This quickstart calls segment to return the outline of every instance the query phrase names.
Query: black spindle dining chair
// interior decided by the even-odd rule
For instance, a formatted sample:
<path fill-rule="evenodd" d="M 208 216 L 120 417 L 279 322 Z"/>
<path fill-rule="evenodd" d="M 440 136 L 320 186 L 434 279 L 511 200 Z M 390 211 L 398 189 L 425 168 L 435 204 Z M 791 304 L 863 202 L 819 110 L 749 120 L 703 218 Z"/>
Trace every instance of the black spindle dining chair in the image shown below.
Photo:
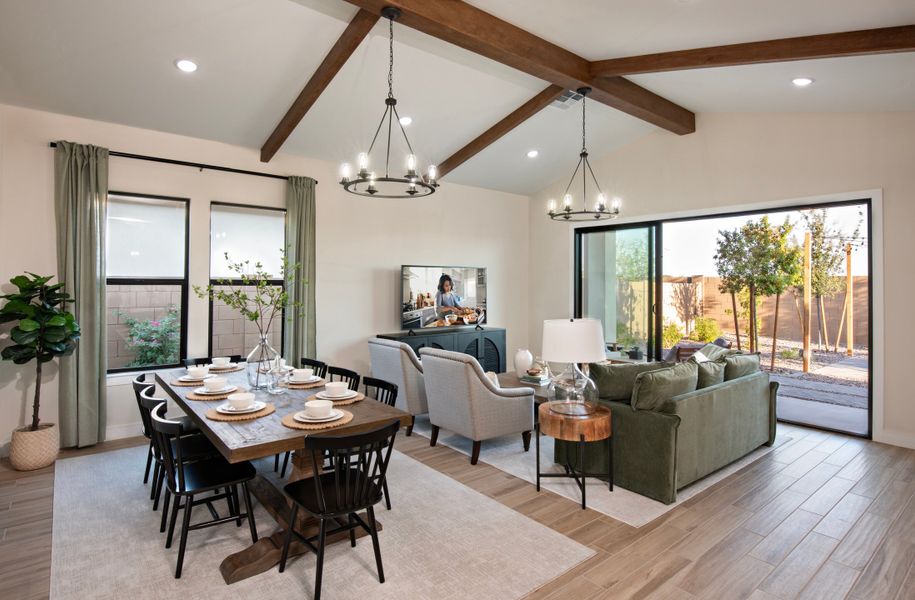
<path fill-rule="evenodd" d="M 356 545 L 355 529 L 361 527 L 371 535 L 379 580 L 384 584 L 384 575 L 373 506 L 381 500 L 394 439 L 401 424 L 397 420 L 369 432 L 347 436 L 309 436 L 304 439 L 304 452 L 309 453 L 316 476 L 285 485 L 284 491 L 294 502 L 278 572 L 285 571 L 289 548 L 294 535 L 316 555 L 316 567 L 314 600 L 320 600 L 326 537 L 342 531 L 349 531 L 352 547 Z M 300 508 L 319 520 L 319 533 L 309 539 L 293 529 Z M 322 467 L 326 453 L 334 457 L 333 468 L 325 472 Z M 366 510 L 367 522 L 356 512 Z M 338 525 L 328 530 L 328 521 Z"/>
<path fill-rule="evenodd" d="M 314 371 L 314 375 L 322 378 L 326 377 L 328 366 L 326 363 L 319 360 L 305 358 L 301 358 L 300 363 L 302 368 L 312 368 Z"/>
<path fill-rule="evenodd" d="M 392 407 L 395 406 L 398 392 L 398 388 L 396 384 L 380 379 L 367 376 L 363 378 L 363 383 L 365 390 L 365 395 L 385 404 Z"/>
<path fill-rule="evenodd" d="M 327 369 L 328 381 L 345 381 L 347 384 L 349 389 L 353 391 L 357 391 L 360 383 L 360 375 L 354 371 L 339 367 L 329 366 Z"/>
<path fill-rule="evenodd" d="M 258 539 L 247 482 L 256 477 L 256 469 L 248 462 L 230 463 L 220 456 L 194 462 L 185 461 L 181 444 L 173 444 L 174 440 L 182 438 L 183 430 L 181 423 L 165 419 L 165 404 L 161 403 L 151 412 L 152 426 L 163 454 L 165 480 L 168 490 L 175 498 L 169 525 L 166 548 L 170 548 L 178 511 L 184 509 L 175 576 L 180 579 L 189 531 L 235 521 L 240 524 L 242 519 L 248 520 L 252 543 L 256 543 Z M 215 518 L 191 525 L 192 509 L 199 504 L 209 504 Z M 211 501 L 225 498 L 230 510 L 227 516 L 221 517 L 212 510 Z M 237 501 L 239 484 L 242 488 L 242 494 L 246 512 L 241 512 Z M 217 493 L 195 501 L 195 497 L 210 491 Z"/>

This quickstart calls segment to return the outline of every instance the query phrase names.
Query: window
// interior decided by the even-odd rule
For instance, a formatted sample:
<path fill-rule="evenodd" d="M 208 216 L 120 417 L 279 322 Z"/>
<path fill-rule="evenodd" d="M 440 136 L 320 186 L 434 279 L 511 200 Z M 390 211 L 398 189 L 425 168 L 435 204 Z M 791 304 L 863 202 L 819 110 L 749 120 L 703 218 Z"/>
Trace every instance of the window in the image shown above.
<path fill-rule="evenodd" d="M 282 288 L 284 283 L 281 276 L 283 249 L 285 245 L 285 210 L 218 203 L 213 202 L 211 206 L 211 240 L 210 283 L 218 288 L 221 282 L 229 281 L 234 285 L 241 285 L 238 275 L 229 269 L 229 260 L 233 263 L 248 261 L 252 265 L 259 262 L 265 271 L 277 275 L 271 283 Z M 212 301 L 210 307 L 210 337 L 209 356 L 245 355 L 254 348 L 260 338 L 256 326 L 235 310 L 217 301 Z M 274 323 L 267 340 L 276 351 L 282 352 L 285 319 L 279 318 Z"/>
<path fill-rule="evenodd" d="M 106 242 L 107 355 L 109 373 L 139 368 L 176 366 L 186 354 L 186 321 L 188 290 L 187 242 L 188 238 L 188 200 L 184 199 L 117 192 L 110 192 L 108 200 Z"/>

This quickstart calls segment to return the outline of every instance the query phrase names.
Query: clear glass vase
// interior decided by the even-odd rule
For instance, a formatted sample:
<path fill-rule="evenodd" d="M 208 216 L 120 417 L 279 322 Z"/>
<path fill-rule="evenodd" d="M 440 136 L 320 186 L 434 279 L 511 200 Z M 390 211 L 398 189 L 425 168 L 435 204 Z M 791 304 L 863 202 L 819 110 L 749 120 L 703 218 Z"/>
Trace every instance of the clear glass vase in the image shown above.
<path fill-rule="evenodd" d="M 550 410 L 557 413 L 576 416 L 584 416 L 594 413 L 598 397 L 597 387 L 593 380 L 583 373 L 575 363 L 568 363 L 564 371 L 552 378 L 548 390 L 548 398 Z"/>
<path fill-rule="evenodd" d="M 253 350 L 247 356 L 247 363 L 246 367 L 249 385 L 252 390 L 266 390 L 273 376 L 272 372 L 278 363 L 279 354 L 268 342 L 266 336 L 263 336 Z"/>

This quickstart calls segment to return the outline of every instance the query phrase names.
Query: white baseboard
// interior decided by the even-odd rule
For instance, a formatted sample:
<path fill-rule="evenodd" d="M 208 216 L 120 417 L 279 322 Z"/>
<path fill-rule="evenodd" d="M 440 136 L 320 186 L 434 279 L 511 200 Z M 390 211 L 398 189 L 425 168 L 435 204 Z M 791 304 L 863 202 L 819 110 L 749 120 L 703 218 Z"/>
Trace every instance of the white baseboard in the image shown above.
<path fill-rule="evenodd" d="M 106 429 L 106 441 L 127 438 L 142 435 L 142 423 L 138 420 L 137 422 L 117 425 L 109 425 Z"/>
<path fill-rule="evenodd" d="M 873 437 L 874 441 L 907 448 L 911 449 L 915 449 L 915 435 L 907 433 L 896 432 L 883 430 L 875 433 Z"/>

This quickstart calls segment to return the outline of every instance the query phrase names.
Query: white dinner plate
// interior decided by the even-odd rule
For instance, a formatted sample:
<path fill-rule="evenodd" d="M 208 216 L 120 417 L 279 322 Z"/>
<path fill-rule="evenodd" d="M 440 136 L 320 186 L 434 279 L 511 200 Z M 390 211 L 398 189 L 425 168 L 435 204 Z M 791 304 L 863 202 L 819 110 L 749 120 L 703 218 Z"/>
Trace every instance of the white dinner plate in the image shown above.
<path fill-rule="evenodd" d="M 188 382 L 194 382 L 201 381 L 217 376 L 213 374 L 208 374 L 201 378 L 192 377 L 188 375 L 183 375 L 179 377 L 179 381 Z"/>
<path fill-rule="evenodd" d="M 194 390 L 194 394 L 207 395 L 220 395 L 230 393 L 235 391 L 239 388 L 233 385 L 229 385 L 221 390 L 217 390 L 211 391 L 205 387 L 201 387 Z"/>
<path fill-rule="evenodd" d="M 261 410 L 266 407 L 266 403 L 255 400 L 252 405 L 245 409 L 237 410 L 232 408 L 228 402 L 221 405 L 216 408 L 217 412 L 224 414 L 245 414 Z"/>
<path fill-rule="evenodd" d="M 224 370 L 233 369 L 237 367 L 238 363 L 233 362 L 224 366 L 210 365 L 209 364 L 210 369 L 219 370 Z"/>
<path fill-rule="evenodd" d="M 315 395 L 318 399 L 327 400 L 343 400 L 350 399 L 358 395 L 358 392 L 350 390 L 345 395 L 335 396 L 331 396 L 327 394 L 324 391 L 316 393 Z"/>
<path fill-rule="evenodd" d="M 313 383 L 322 379 L 320 376 L 314 375 L 309 378 L 304 380 L 296 380 L 290 377 L 288 381 L 293 384 L 304 384 Z"/>
<path fill-rule="evenodd" d="M 344 417 L 343 412 L 337 409 L 332 409 L 329 416 L 322 418 L 316 418 L 310 417 L 303 411 L 298 412 L 293 415 L 294 420 L 305 423 L 320 423 L 333 421 Z"/>

